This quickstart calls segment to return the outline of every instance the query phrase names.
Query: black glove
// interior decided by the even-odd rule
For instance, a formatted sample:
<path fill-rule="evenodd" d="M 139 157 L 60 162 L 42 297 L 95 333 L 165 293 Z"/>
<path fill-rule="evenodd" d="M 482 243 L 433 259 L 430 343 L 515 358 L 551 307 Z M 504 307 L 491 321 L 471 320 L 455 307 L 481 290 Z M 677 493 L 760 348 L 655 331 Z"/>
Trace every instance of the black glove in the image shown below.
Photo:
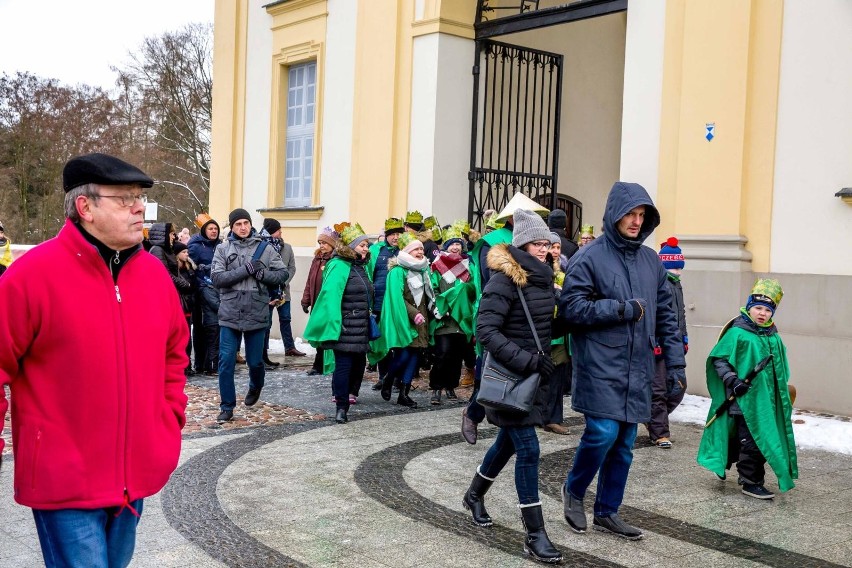
<path fill-rule="evenodd" d="M 552 375 L 555 370 L 555 366 L 552 360 L 548 355 L 542 354 L 538 354 L 536 362 L 536 368 L 535 370 L 539 372 L 542 378 L 548 378 Z"/>
<path fill-rule="evenodd" d="M 734 396 L 738 398 L 746 394 L 749 390 L 751 388 L 751 384 L 746 382 L 742 380 L 737 377 L 732 380 L 731 384 L 731 388 Z"/>
<path fill-rule="evenodd" d="M 245 267 L 249 275 L 255 276 L 257 272 L 265 268 L 265 265 L 260 259 L 257 259 L 246 262 Z"/>
<path fill-rule="evenodd" d="M 630 321 L 638 321 L 642 319 L 644 315 L 645 308 L 647 304 L 646 300 L 640 298 L 638 299 L 630 299 L 622 303 L 619 310 L 622 319 Z"/>
<path fill-rule="evenodd" d="M 310 306 L 302 304 L 302 308 L 305 314 L 308 314 L 309 312 L 309 307 Z"/>
<path fill-rule="evenodd" d="M 254 278 L 259 281 L 262 281 L 265 273 L 265 269 L 256 270 L 258 271 L 254 273 Z"/>
<path fill-rule="evenodd" d="M 685 369 L 681 367 L 676 367 L 667 369 L 666 384 L 666 392 L 667 396 L 678 396 L 685 390 L 686 382 Z"/>

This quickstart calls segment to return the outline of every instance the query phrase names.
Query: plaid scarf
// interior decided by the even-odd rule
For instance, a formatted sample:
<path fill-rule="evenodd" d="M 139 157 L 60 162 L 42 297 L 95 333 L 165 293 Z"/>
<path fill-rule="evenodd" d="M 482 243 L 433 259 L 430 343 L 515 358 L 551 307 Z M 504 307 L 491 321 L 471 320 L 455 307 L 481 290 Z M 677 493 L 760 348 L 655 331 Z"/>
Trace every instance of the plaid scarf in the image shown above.
<path fill-rule="evenodd" d="M 455 253 L 441 252 L 434 261 L 432 265 L 432 269 L 440 274 L 443 280 L 451 285 L 457 278 L 464 282 L 468 282 L 470 279 L 468 256 Z"/>

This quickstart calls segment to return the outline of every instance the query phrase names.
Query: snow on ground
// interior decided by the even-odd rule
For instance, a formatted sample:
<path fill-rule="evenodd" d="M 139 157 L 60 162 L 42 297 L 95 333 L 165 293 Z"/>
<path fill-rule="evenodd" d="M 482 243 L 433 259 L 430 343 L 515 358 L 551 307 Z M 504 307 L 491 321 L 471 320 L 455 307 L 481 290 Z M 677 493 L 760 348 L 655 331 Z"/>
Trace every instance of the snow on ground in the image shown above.
<path fill-rule="evenodd" d="M 314 357 L 316 353 L 316 349 L 299 337 L 295 337 L 294 341 L 296 349 L 306 354 L 307 356 Z M 285 352 L 285 348 L 282 340 L 278 339 L 270 338 L 269 347 L 269 354 L 283 355 Z"/>
<path fill-rule="evenodd" d="M 797 447 L 804 449 L 819 449 L 827 451 L 852 455 L 852 422 L 836 418 L 816 416 L 806 411 L 800 411 L 794 407 L 793 416 L 793 429 Z M 710 398 L 687 394 L 681 404 L 670 416 L 671 421 L 699 424 L 705 424 L 710 405 Z"/>

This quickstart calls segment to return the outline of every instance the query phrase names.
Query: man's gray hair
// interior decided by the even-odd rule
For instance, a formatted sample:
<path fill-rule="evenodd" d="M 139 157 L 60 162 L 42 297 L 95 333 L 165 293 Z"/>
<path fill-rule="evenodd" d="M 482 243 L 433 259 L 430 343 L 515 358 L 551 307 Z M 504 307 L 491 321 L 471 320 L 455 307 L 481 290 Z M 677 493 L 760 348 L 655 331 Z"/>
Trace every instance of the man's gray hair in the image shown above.
<path fill-rule="evenodd" d="M 80 222 L 80 217 L 76 207 L 76 201 L 77 197 L 82 196 L 93 198 L 98 198 L 97 185 L 89 183 L 77 187 L 69 191 L 65 195 L 64 207 L 65 209 L 65 216 L 73 222 L 78 223 Z"/>

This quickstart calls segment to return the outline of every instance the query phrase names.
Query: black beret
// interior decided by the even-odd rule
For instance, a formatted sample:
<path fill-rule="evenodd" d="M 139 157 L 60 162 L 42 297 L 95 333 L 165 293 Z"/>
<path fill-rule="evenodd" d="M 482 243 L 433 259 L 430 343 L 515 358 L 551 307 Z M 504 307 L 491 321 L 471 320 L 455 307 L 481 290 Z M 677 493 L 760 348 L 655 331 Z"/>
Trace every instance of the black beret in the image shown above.
<path fill-rule="evenodd" d="M 132 185 L 137 184 L 145 188 L 150 188 L 154 184 L 153 180 L 138 168 L 118 158 L 103 153 L 93 153 L 73 158 L 67 162 L 63 170 L 63 186 L 66 192 L 85 184 L 92 183 L 103 185 Z"/>
<path fill-rule="evenodd" d="M 281 229 L 281 225 L 279 221 L 275 219 L 271 218 L 265 218 L 263 222 L 263 227 L 267 232 L 270 236 L 276 232 Z"/>

